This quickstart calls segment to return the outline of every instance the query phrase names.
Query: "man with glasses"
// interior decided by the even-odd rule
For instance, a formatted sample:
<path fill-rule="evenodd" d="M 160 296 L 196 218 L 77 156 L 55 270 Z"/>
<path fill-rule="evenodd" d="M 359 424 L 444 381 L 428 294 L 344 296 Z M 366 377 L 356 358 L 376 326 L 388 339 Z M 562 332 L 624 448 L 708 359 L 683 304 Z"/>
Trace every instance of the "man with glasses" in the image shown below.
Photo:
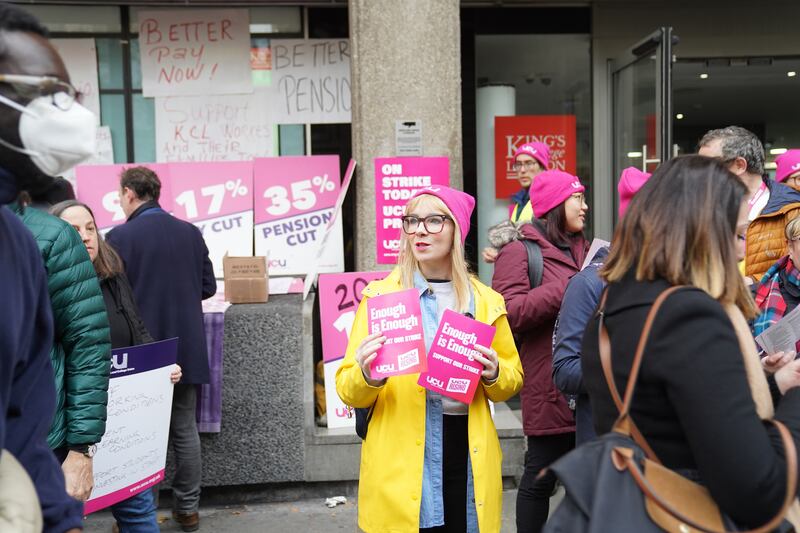
<path fill-rule="evenodd" d="M 530 201 L 529 190 L 536 176 L 542 172 L 548 169 L 550 155 L 548 145 L 544 143 L 533 142 L 524 144 L 515 150 L 513 168 L 522 189 L 511 197 L 511 203 L 509 207 L 509 217 L 514 223 L 533 220 L 533 213 Z M 493 247 L 486 247 L 481 254 L 485 262 L 494 264 L 499 250 Z"/>
<path fill-rule="evenodd" d="M 783 232 L 787 222 L 800 215 L 800 193 L 783 184 L 775 182 L 764 175 L 765 153 L 761 142 L 756 135 L 744 128 L 735 126 L 708 131 L 699 142 L 698 154 L 718 159 L 745 184 L 748 190 L 747 204 L 749 225 L 745 235 L 746 254 L 743 266 L 743 272 L 748 282 L 758 282 L 766 272 L 778 259 L 786 254 L 786 243 Z"/>
<path fill-rule="evenodd" d="M 42 262 L 42 243 L 35 242 L 20 220 L 0 206 L 0 289 L 5 305 L 0 306 L 0 404 L 5 425 L 5 435 L 0 430 L 1 445 L 16 456 L 34 483 L 41 508 L 44 531 L 79 531 L 82 527 L 82 503 L 67 495 L 62 470 L 46 440 L 57 400 L 62 408 L 66 400 L 70 406 L 82 398 L 79 392 L 84 376 L 75 376 L 68 382 L 55 383 L 63 396 L 57 397 L 51 358 L 54 348 L 53 316 L 47 288 L 55 289 Z M 75 92 L 68 83 L 68 77 L 61 59 L 46 38 L 47 32 L 34 17 L 14 6 L 0 3 L 0 163 L 0 205 L 12 202 L 20 191 L 25 190 L 35 194 L 51 186 L 52 176 L 79 162 L 94 149 L 95 122 L 91 113 L 74 106 Z M 87 439 L 73 444 L 89 444 L 97 441 L 104 431 L 105 405 L 110 350 L 106 320 L 105 328 L 88 341 L 97 343 L 97 372 L 105 372 L 105 378 L 100 377 L 98 389 L 88 398 L 101 405 L 96 438 L 76 432 Z M 82 249 L 89 269 L 93 270 L 84 246 L 76 232 L 64 223 L 64 249 Z M 100 312 L 104 314 L 103 301 L 94 275 L 94 285 L 84 287 L 89 295 L 95 289 Z M 61 338 L 70 331 L 58 327 L 55 333 Z M 64 371 L 65 361 L 59 359 L 60 371 Z M 29 531 L 20 527 L 11 527 L 15 531 Z M 5 518 L 9 508 L 0 509 Z M 91 471 L 89 467 L 89 487 L 91 491 Z"/>

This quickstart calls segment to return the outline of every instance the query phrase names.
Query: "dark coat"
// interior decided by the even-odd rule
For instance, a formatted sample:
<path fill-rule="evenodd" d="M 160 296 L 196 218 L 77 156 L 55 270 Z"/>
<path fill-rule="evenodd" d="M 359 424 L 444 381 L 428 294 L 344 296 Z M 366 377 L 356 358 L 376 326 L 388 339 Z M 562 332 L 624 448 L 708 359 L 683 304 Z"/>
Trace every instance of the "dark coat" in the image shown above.
<path fill-rule="evenodd" d="M 521 227 L 522 236 L 535 242 L 540 246 L 543 258 L 543 274 L 541 286 L 531 289 L 528 275 L 527 254 L 523 242 L 513 241 L 502 248 L 495 263 L 492 288 L 501 293 L 505 299 L 510 327 L 521 341 L 520 354 L 525 376 L 521 393 L 523 416 L 523 428 L 526 435 L 549 435 L 566 433 L 575 431 L 574 418 L 565 398 L 555 386 L 552 377 L 552 345 L 554 325 L 568 281 L 579 269 L 587 252 L 587 242 L 582 236 L 573 239 L 569 250 L 563 250 L 552 244 L 532 223 Z"/>
<path fill-rule="evenodd" d="M 663 464 L 669 468 L 695 471 L 722 510 L 739 524 L 753 527 L 761 525 L 774 516 L 784 499 L 786 483 L 786 468 L 781 442 L 774 427 L 765 425 L 759 418 L 747 379 L 742 352 L 733 326 L 722 306 L 700 289 L 682 289 L 665 300 L 653 325 L 644 355 L 631 407 L 631 417 Z M 624 391 L 635 351 L 646 316 L 657 296 L 669 287 L 667 281 L 638 282 L 630 272 L 623 280 L 610 284 L 604 316 L 610 339 L 613 371 L 618 389 Z M 598 319 L 593 317 L 584 337 L 581 358 L 585 385 L 590 397 L 597 434 L 608 433 L 618 415 L 603 374 L 598 351 Z M 785 423 L 800 447 L 800 387 L 787 391 L 776 408 L 775 418 Z"/>
<path fill-rule="evenodd" d="M 119 313 L 130 333 L 131 339 L 130 347 L 153 342 L 154 340 L 147 330 L 145 325 L 140 317 L 132 290 L 125 274 L 121 273 L 115 276 L 101 280 L 101 287 L 107 287 L 114 303 L 114 310 L 106 306 L 110 321 L 112 341 L 112 348 L 120 348 L 126 346 L 118 346 L 113 343 L 115 335 L 114 327 L 115 321 L 111 320 L 114 313 Z"/>
<path fill-rule="evenodd" d="M 108 321 L 101 291 L 93 265 L 79 234 L 65 221 L 34 208 L 15 205 L 14 210 L 34 236 L 47 272 L 49 292 L 54 320 L 55 334 L 50 354 L 55 380 L 57 402 L 48 440 L 52 449 L 68 445 L 81 445 L 99 443 L 105 432 L 111 352 Z"/>
<path fill-rule="evenodd" d="M 4 302 L 0 308 L 0 448 L 5 448 L 19 460 L 34 484 L 41 505 L 44 531 L 63 531 L 82 526 L 83 505 L 66 494 L 61 466 L 47 443 L 47 437 L 56 404 L 56 392 L 50 356 L 53 340 L 53 320 L 48 293 L 47 278 L 40 253 L 30 233 L 16 216 L 7 208 L 0 206 L 0 293 Z M 13 177 L 0 168 L 0 204 L 14 194 L 3 196 L 4 189 L 9 192 Z"/>
<path fill-rule="evenodd" d="M 147 329 L 156 340 L 179 337 L 177 362 L 182 367 L 184 384 L 200 384 L 209 382 L 209 367 L 201 301 L 212 296 L 216 293 L 216 282 L 206 246 L 200 230 L 190 223 L 178 219 L 165 212 L 154 202 L 147 202 L 130 215 L 126 223 L 111 230 L 106 239 L 117 251 L 123 260 L 141 317 Z"/>

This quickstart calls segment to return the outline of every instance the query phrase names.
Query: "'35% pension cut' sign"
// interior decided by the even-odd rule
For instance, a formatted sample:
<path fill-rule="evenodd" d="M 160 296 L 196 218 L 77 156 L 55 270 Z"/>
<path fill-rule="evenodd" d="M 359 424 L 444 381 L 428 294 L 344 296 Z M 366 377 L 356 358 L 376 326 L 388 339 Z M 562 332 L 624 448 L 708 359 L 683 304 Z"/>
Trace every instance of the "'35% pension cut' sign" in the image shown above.
<path fill-rule="evenodd" d="M 340 190 L 340 169 L 338 156 L 298 156 L 290 157 L 256 158 L 254 162 L 255 247 L 257 255 L 268 255 L 271 275 L 290 274 L 302 274 L 306 272 L 310 263 L 316 260 L 316 252 L 322 241 Z M 343 252 L 341 223 L 339 218 L 333 228 L 323 255 L 320 259 L 319 272 L 339 272 L 343 270 Z"/>

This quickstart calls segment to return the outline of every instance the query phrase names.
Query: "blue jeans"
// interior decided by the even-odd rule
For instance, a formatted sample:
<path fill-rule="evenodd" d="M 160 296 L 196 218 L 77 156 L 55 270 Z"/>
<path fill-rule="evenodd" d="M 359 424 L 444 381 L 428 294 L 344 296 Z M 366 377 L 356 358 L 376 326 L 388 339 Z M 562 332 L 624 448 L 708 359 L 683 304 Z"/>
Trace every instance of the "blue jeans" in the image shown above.
<path fill-rule="evenodd" d="M 121 533 L 158 533 L 160 530 L 156 517 L 156 509 L 152 489 L 147 489 L 137 494 L 110 507 L 112 513 L 117 522 Z"/>

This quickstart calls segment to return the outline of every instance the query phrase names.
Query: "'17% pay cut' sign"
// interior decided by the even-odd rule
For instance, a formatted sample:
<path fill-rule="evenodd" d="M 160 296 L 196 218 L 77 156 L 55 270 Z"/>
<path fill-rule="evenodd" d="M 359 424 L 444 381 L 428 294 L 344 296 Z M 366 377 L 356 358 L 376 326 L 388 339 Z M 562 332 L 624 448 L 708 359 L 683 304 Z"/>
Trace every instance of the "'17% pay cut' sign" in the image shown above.
<path fill-rule="evenodd" d="M 256 255 L 268 255 L 270 275 L 291 275 L 306 274 L 311 263 L 317 260 L 316 254 L 324 236 L 340 191 L 339 156 L 285 156 L 254 159 L 254 185 L 255 241 Z M 344 269 L 341 218 L 336 219 L 323 254 L 319 259 L 318 273 L 340 272 Z"/>

